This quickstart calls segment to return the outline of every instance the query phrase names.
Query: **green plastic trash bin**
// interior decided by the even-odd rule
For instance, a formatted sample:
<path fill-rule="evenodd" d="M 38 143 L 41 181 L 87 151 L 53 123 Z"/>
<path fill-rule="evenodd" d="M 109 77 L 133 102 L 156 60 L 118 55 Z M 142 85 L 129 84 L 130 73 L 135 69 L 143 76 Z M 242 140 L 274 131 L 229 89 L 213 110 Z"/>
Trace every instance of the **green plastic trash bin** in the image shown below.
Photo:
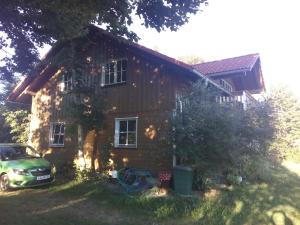
<path fill-rule="evenodd" d="M 192 187 L 193 173 L 192 168 L 184 166 L 175 166 L 173 169 L 174 183 L 174 188 L 176 193 L 183 195 L 191 195 L 192 191 Z"/>

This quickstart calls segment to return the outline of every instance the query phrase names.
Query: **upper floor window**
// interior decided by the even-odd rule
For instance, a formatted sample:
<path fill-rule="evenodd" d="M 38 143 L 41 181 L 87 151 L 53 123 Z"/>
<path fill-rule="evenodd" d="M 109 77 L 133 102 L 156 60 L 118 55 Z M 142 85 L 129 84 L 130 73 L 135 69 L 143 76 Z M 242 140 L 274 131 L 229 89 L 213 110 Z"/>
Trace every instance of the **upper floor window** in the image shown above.
<path fill-rule="evenodd" d="M 219 82 L 222 87 L 227 90 L 231 92 L 232 92 L 233 89 L 231 84 L 228 82 L 222 79 L 220 79 Z"/>
<path fill-rule="evenodd" d="M 119 118 L 115 119 L 115 147 L 136 147 L 137 145 L 137 117 L 132 117 L 134 118 Z"/>
<path fill-rule="evenodd" d="M 122 83 L 126 82 L 127 68 L 127 60 L 125 59 L 121 59 L 123 60 L 117 60 L 111 61 L 111 62 L 104 65 L 102 69 L 102 86 L 115 84 Z"/>
<path fill-rule="evenodd" d="M 53 147 L 62 147 L 64 146 L 65 128 L 65 123 L 61 122 L 54 122 L 50 124 L 50 138 L 49 145 Z"/>
<path fill-rule="evenodd" d="M 73 85 L 73 81 L 72 76 L 70 73 L 64 73 L 62 77 L 61 87 L 61 91 L 68 91 L 72 90 Z"/>
<path fill-rule="evenodd" d="M 177 114 L 178 113 L 183 113 L 183 112 L 188 105 L 189 105 L 189 101 L 188 97 L 183 94 L 184 93 L 176 92 L 175 95 L 175 109 L 173 109 L 173 116 L 174 118 Z"/>

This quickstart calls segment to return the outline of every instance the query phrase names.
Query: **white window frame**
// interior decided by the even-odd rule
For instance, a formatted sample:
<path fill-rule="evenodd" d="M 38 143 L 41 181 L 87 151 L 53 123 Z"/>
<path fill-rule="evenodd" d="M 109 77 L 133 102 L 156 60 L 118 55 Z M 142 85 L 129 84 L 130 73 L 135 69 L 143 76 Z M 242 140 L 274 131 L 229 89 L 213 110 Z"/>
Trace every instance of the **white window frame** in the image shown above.
<path fill-rule="evenodd" d="M 62 92 L 67 92 L 72 90 L 73 88 L 73 76 L 71 74 L 67 74 L 65 73 L 62 75 L 61 86 L 60 88 Z"/>
<path fill-rule="evenodd" d="M 179 111 L 181 114 L 183 111 L 183 106 L 182 95 L 180 93 L 176 93 L 175 96 L 175 101 L 176 101 L 175 103 L 176 111 Z"/>
<path fill-rule="evenodd" d="M 102 69 L 101 84 L 102 87 L 107 86 L 118 84 L 126 83 L 126 81 L 128 78 L 128 62 L 127 58 L 119 58 L 121 59 L 112 60 L 102 65 Z M 114 78 L 113 82 L 110 82 L 110 73 L 111 75 L 110 69 L 108 70 L 109 76 L 108 83 L 105 83 L 106 67 L 107 66 L 110 68 L 110 64 L 114 64 L 114 69 L 113 74 Z M 118 72 L 122 73 L 121 74 L 121 79 L 118 83 L 117 79 L 118 75 Z M 121 62 L 121 69 L 119 72 L 117 66 L 118 62 Z M 126 67 L 124 70 L 123 67 L 123 61 L 126 61 Z M 123 79 L 124 71 L 126 75 L 126 79 L 124 81 Z"/>
<path fill-rule="evenodd" d="M 126 117 L 124 118 L 115 118 L 115 129 L 114 146 L 116 148 L 137 148 L 137 144 L 138 126 L 138 117 Z M 127 121 L 127 133 L 126 131 L 127 135 L 126 144 L 120 144 L 120 121 Z M 130 120 L 135 120 L 136 124 L 136 128 L 135 132 L 129 132 L 128 129 L 128 121 Z M 128 133 L 135 133 L 135 139 L 136 137 L 135 144 L 128 144 L 128 137 Z"/>
<path fill-rule="evenodd" d="M 50 124 L 49 141 L 49 146 L 52 147 L 64 147 L 65 137 L 65 122 L 51 122 Z M 63 143 L 54 143 L 54 136 L 57 135 L 59 136 L 58 140 L 59 138 L 60 140 L 60 136 L 63 136 Z M 55 129 L 56 124 L 57 125 L 60 125 L 60 128 L 59 133 L 54 133 Z M 63 131 L 61 130 L 62 128 L 61 129 L 62 124 L 64 127 Z"/>

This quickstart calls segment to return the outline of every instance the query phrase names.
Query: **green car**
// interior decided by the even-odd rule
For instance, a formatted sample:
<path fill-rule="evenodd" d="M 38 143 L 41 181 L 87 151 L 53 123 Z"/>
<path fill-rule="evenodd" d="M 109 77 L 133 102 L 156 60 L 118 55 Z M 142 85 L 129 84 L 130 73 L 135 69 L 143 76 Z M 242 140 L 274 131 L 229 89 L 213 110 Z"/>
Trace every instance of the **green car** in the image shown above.
<path fill-rule="evenodd" d="M 32 147 L 28 145 L 20 144 L 0 144 L 0 191 L 6 191 L 12 188 L 16 188 L 31 187 L 43 185 L 48 184 L 54 181 L 55 171 L 55 167 L 51 163 L 44 159 L 40 157 Z"/>

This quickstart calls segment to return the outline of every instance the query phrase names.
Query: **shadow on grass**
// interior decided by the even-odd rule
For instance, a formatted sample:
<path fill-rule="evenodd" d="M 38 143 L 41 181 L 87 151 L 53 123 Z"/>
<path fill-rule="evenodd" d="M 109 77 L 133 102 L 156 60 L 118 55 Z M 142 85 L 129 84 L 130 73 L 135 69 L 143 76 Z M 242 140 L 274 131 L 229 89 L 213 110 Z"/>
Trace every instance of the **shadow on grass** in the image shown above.
<path fill-rule="evenodd" d="M 118 193 L 113 192 L 105 187 L 101 181 L 93 181 L 80 183 L 76 182 L 59 182 L 49 187 L 30 189 L 14 192 L 0 196 L 0 209 L 1 215 L 8 215 L 0 217 L 0 224 L 90 224 L 213 224 L 219 225 L 226 224 L 248 224 L 295 225 L 300 224 L 300 177 L 281 166 L 274 168 L 268 183 L 246 184 L 234 187 L 231 191 L 224 191 L 218 196 L 214 198 L 183 198 L 178 196 L 162 197 L 149 197 L 142 195 L 131 197 Z M 18 216 L 18 220 L 14 215 Z"/>
<path fill-rule="evenodd" d="M 282 166 L 274 168 L 270 178 L 270 182 L 266 183 L 242 185 L 234 188 L 232 191 L 224 192 L 220 195 L 220 197 L 196 209 L 192 212 L 192 216 L 197 222 L 197 224 L 268 224 L 277 225 L 281 224 L 286 225 L 295 225 L 300 224 L 300 178 L 296 174 L 292 173 Z"/>

